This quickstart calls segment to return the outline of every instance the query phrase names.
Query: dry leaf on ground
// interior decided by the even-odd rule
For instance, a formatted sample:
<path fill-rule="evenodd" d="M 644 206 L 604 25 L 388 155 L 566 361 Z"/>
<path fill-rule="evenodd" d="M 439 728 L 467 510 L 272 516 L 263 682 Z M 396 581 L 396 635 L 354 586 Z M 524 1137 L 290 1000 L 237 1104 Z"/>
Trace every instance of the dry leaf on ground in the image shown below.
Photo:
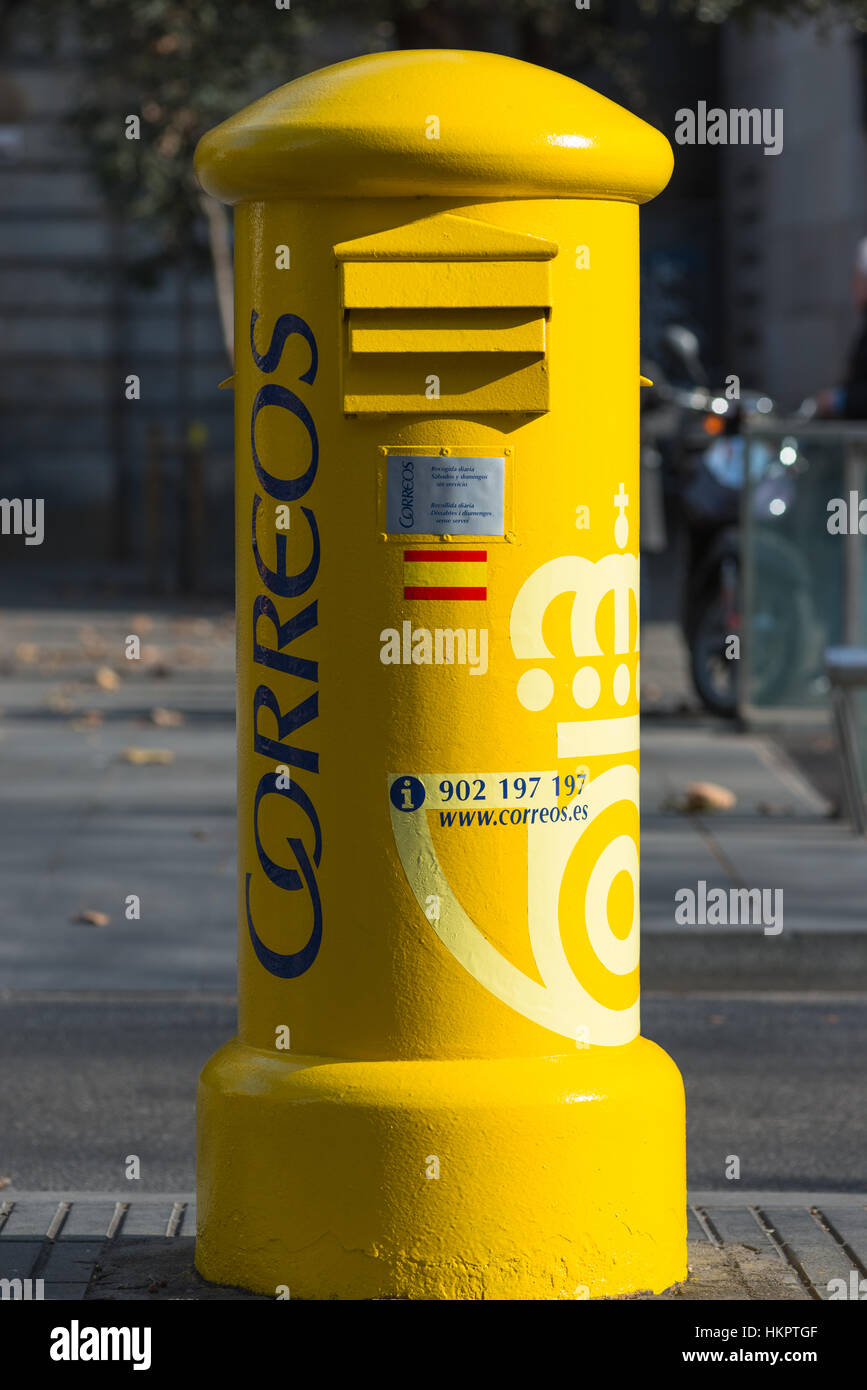
<path fill-rule="evenodd" d="M 175 754 L 172 750 L 164 749 L 155 749 L 130 746 L 123 750 L 123 760 L 136 765 L 157 764 L 168 764 L 174 761 Z"/>
<path fill-rule="evenodd" d="M 71 919 L 73 923 L 94 926 L 105 926 L 109 925 L 111 920 L 110 915 L 96 910 L 87 909 L 81 911 Z"/>
<path fill-rule="evenodd" d="M 688 785 L 686 791 L 685 808 L 687 812 L 695 812 L 703 810 L 729 810 L 736 804 L 736 794 L 729 789 L 720 785 L 709 782 L 695 782 Z"/>
<path fill-rule="evenodd" d="M 100 689 L 107 691 L 115 691 L 120 687 L 121 681 L 120 676 L 110 667 L 104 666 L 97 669 L 94 678 L 95 682 Z"/>
<path fill-rule="evenodd" d="M 181 712 L 161 707 L 156 707 L 150 711 L 150 719 L 152 723 L 160 727 L 177 727 L 184 723 L 184 718 Z"/>

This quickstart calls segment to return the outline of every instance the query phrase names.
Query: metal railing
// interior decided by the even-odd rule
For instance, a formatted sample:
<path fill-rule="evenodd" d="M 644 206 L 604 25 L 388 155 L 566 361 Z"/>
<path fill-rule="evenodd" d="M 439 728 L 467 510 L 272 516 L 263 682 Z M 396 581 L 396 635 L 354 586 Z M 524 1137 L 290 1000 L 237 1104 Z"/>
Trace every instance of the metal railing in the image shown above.
<path fill-rule="evenodd" d="M 810 421 L 769 417 L 745 421 L 746 461 L 741 514 L 741 558 L 742 659 L 739 698 L 740 712 L 749 722 L 829 721 L 834 718 L 850 812 L 856 827 L 864 827 L 863 789 L 867 773 L 867 583 L 867 423 Z M 865 679 L 852 675 L 864 669 Z"/>

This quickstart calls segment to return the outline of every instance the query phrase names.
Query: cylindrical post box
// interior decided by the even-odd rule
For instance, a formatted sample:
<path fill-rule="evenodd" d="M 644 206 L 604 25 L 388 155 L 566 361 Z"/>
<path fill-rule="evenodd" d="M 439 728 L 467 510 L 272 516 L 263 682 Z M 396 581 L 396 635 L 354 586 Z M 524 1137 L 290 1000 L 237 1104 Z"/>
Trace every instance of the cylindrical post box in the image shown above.
<path fill-rule="evenodd" d="M 638 635 L 639 205 L 665 186 L 672 156 L 663 135 L 583 85 L 526 63 L 476 52 L 400 51 L 358 58 L 289 83 L 210 132 L 198 146 L 197 175 L 207 192 L 236 206 L 236 360 L 239 905 L 239 1031 L 206 1065 L 199 1085 L 198 1268 L 207 1279 L 295 1297 L 545 1298 L 609 1296 L 668 1286 L 686 1275 L 683 1087 L 675 1065 L 638 1031 Z"/>

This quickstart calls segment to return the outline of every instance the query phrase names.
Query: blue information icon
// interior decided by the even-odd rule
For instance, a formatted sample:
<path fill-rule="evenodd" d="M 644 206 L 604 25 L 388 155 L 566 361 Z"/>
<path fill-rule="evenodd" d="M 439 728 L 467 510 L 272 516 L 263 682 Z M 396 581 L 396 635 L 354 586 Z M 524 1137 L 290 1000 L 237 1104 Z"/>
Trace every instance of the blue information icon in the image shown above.
<path fill-rule="evenodd" d="M 420 808 L 424 801 L 426 793 L 423 783 L 415 777 L 408 776 L 396 778 L 391 786 L 390 793 L 391 802 L 398 811 L 411 812 Z"/>

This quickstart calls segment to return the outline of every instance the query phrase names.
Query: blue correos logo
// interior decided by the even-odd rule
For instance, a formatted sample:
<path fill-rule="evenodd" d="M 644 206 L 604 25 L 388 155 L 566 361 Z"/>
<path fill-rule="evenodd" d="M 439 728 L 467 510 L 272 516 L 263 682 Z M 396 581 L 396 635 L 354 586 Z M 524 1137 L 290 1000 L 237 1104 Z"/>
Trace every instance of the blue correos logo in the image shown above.
<path fill-rule="evenodd" d="M 401 502 L 400 523 L 403 528 L 409 530 L 414 524 L 414 461 L 410 457 L 403 461 L 401 477 Z"/>

